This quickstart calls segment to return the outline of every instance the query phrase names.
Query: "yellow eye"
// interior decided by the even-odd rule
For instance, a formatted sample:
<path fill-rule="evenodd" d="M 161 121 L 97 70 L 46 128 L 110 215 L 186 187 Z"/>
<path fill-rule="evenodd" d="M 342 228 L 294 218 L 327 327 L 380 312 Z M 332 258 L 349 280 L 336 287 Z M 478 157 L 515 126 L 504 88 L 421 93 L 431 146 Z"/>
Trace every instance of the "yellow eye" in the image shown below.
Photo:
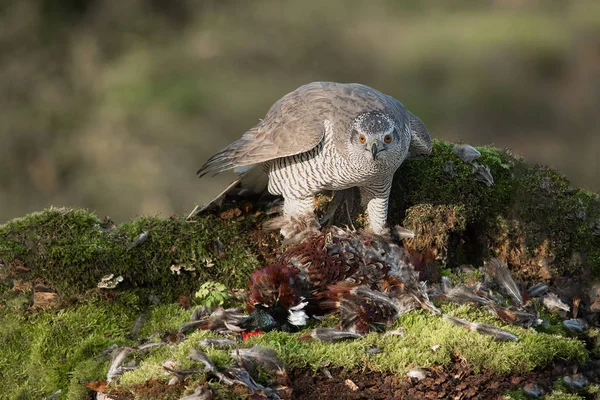
<path fill-rule="evenodd" d="M 392 140 L 392 136 L 388 134 L 389 135 L 385 135 L 384 140 L 385 143 L 390 143 Z"/>
<path fill-rule="evenodd" d="M 359 139 L 359 140 L 361 143 L 365 143 L 366 141 L 366 136 L 364 134 L 360 134 Z"/>

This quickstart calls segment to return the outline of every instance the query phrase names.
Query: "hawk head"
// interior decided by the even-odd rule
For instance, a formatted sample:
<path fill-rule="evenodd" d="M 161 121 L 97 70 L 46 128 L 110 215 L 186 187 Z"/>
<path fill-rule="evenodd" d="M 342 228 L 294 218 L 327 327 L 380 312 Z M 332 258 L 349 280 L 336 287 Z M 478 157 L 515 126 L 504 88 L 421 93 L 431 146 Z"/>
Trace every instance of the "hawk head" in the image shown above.
<path fill-rule="evenodd" d="M 403 135 L 395 119 L 388 115 L 379 111 L 370 111 L 359 114 L 353 121 L 351 125 L 350 142 L 350 151 L 353 156 L 361 158 L 367 159 L 371 162 L 380 163 L 389 163 L 400 158 L 400 162 L 404 159 L 408 144 L 405 134 Z"/>

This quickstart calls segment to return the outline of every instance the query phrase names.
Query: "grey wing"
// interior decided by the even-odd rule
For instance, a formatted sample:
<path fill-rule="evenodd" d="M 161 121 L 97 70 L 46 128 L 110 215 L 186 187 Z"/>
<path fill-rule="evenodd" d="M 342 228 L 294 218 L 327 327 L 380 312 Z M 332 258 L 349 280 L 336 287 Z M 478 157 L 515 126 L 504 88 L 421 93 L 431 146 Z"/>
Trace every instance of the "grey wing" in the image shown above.
<path fill-rule="evenodd" d="M 401 129 L 410 129 L 411 138 L 408 159 L 419 159 L 427 157 L 432 152 L 432 142 L 428 131 L 422 121 L 410 112 L 397 100 L 370 87 L 355 83 L 345 84 L 322 82 L 323 90 L 331 100 L 331 109 L 335 110 L 335 114 L 330 116 L 334 123 L 342 126 L 363 111 L 372 110 L 377 110 L 396 117 Z M 343 136 L 337 136 L 336 139 L 343 140 Z"/>
<path fill-rule="evenodd" d="M 269 110 L 264 120 L 248 131 L 239 139 L 211 157 L 197 172 L 200 177 L 209 173 L 215 174 L 232 168 L 261 163 L 274 159 L 298 154 L 311 150 L 322 140 L 324 133 L 324 115 L 329 103 L 320 83 L 316 82 L 302 86 L 278 100 Z"/>
<path fill-rule="evenodd" d="M 408 159 L 414 160 L 418 159 L 422 159 L 430 155 L 432 150 L 432 142 L 428 131 L 422 121 L 411 113 L 407 111 L 408 112 L 411 126 L 411 141 L 409 149 Z"/>

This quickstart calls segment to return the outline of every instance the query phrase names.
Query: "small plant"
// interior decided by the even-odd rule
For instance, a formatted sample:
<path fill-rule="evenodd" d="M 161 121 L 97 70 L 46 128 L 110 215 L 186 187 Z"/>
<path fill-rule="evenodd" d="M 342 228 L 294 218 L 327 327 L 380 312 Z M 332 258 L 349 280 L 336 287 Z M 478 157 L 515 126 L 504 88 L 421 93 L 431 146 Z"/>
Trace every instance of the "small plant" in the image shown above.
<path fill-rule="evenodd" d="M 211 308 L 218 306 L 222 306 L 230 297 L 227 292 L 227 288 L 224 284 L 212 281 L 208 281 L 200 286 L 199 290 L 195 293 L 194 298 L 194 302 L 199 305 L 205 306 Z"/>

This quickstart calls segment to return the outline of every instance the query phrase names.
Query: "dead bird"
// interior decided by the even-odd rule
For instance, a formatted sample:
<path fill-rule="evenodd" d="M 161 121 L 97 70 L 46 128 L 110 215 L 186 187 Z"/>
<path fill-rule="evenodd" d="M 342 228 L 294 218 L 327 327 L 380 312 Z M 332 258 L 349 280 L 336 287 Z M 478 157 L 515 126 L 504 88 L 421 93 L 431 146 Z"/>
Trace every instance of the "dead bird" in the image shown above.
<path fill-rule="evenodd" d="M 439 313 L 436 307 L 430 302 L 424 282 L 419 281 L 419 274 L 411 263 L 411 254 L 385 236 L 354 232 L 333 226 L 325 231 L 313 236 L 299 244 L 291 247 L 274 263 L 254 273 L 251 279 L 246 310 L 251 313 L 256 313 L 255 321 L 269 321 L 264 324 L 268 329 L 295 330 L 305 322 L 307 317 L 336 313 L 342 315 L 342 329 L 365 333 L 372 330 L 380 330 L 389 325 L 400 315 L 415 308 L 424 308 L 434 313 Z M 291 323 L 294 310 L 301 323 Z"/>
<path fill-rule="evenodd" d="M 385 293 L 371 289 L 366 286 L 347 283 L 343 282 L 335 285 L 330 285 L 326 294 L 330 300 L 322 303 L 339 313 L 340 317 L 340 325 L 343 330 L 355 332 L 361 334 L 365 334 L 371 331 L 380 331 L 387 327 L 391 326 L 397 317 L 401 314 L 419 307 L 411 296 L 407 297 L 407 301 L 400 301 L 399 296 L 393 297 Z"/>
<path fill-rule="evenodd" d="M 249 286 L 246 311 L 250 314 L 239 323 L 248 330 L 259 330 L 263 332 L 274 330 L 289 331 L 287 332 L 297 331 L 299 327 L 305 325 L 308 316 L 303 308 L 309 303 L 304 301 L 304 297 L 307 293 L 300 277 L 300 271 L 292 266 L 282 265 L 275 263 L 254 272 L 251 277 Z"/>
<path fill-rule="evenodd" d="M 334 328 L 317 328 L 307 333 L 299 336 L 299 340 L 308 340 L 313 339 L 331 343 L 347 340 L 353 340 L 358 339 L 362 337 L 360 334 L 353 332 L 341 330 Z"/>
<path fill-rule="evenodd" d="M 500 341 L 517 341 L 519 340 L 517 336 L 507 331 L 501 329 L 492 325 L 482 323 L 472 322 L 454 317 L 446 315 L 445 314 L 444 318 L 453 324 L 458 326 L 462 326 L 467 329 L 477 332 L 484 335 L 492 336 L 495 340 Z"/>
<path fill-rule="evenodd" d="M 295 306 L 286 309 L 278 304 L 270 307 L 260 304 L 256 304 L 254 311 L 244 318 L 239 321 L 237 326 L 247 331 L 256 332 L 268 332 L 273 330 L 277 330 L 287 332 L 296 332 L 301 326 L 305 325 L 308 318 L 303 309 L 307 303 L 303 302 Z"/>

